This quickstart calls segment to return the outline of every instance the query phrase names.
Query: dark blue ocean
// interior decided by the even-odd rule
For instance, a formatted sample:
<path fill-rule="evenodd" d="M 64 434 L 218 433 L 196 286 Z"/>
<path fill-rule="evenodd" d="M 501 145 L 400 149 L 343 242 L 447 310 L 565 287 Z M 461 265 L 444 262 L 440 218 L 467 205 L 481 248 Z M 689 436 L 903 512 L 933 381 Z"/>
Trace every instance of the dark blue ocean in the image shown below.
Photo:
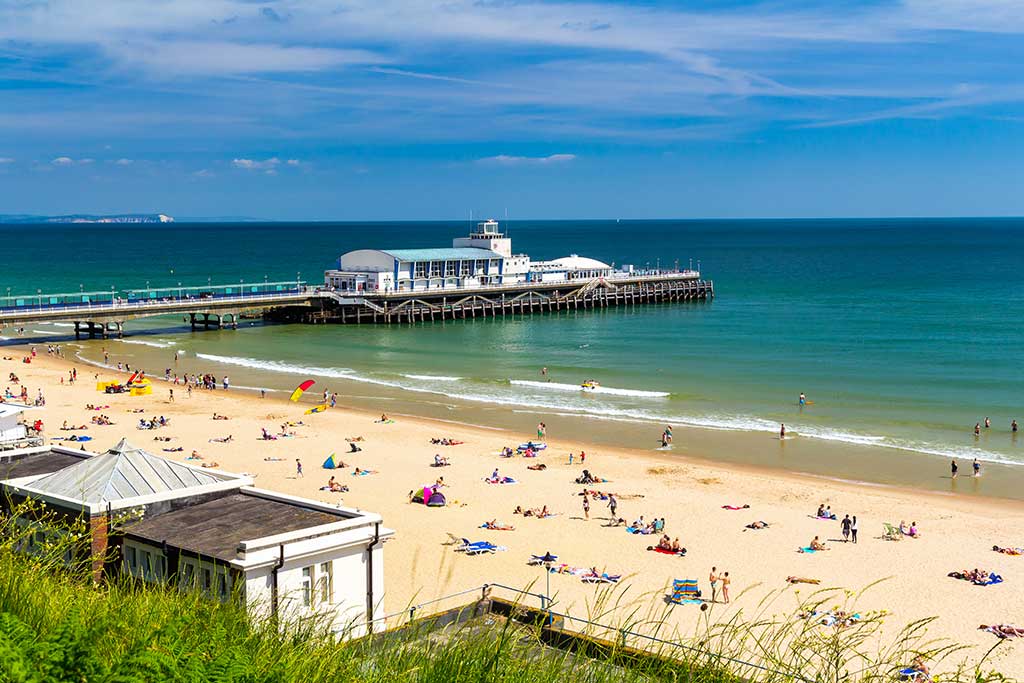
<path fill-rule="evenodd" d="M 508 406 L 509 411 L 538 411 L 650 426 L 652 434 L 666 424 L 775 433 L 781 421 L 801 437 L 891 447 L 894 457 L 912 457 L 915 451 L 1024 464 L 1024 447 L 1009 432 L 1010 419 L 1024 420 L 1024 219 L 879 219 L 873 220 L 674 221 L 514 221 L 507 226 L 516 250 L 544 260 L 576 253 L 619 264 L 698 266 L 716 284 L 714 302 L 400 326 L 257 326 L 233 332 L 195 333 L 171 329 L 105 343 L 114 360 L 122 356 L 162 369 L 173 346 L 196 364 L 215 365 L 240 382 L 285 389 L 308 376 L 352 396 L 406 395 L 434 401 Z M 445 246 L 470 228 L 466 222 L 380 223 L 0 226 L 4 249 L 0 292 L 25 293 L 137 287 L 297 279 L 317 282 L 339 254 L 352 249 Z M 585 394 L 577 388 L 584 379 L 598 380 L 605 391 Z M 975 440 L 972 426 L 988 416 L 993 426 Z M 173 324 L 149 321 L 130 326 L 128 332 Z M 37 326 L 38 333 L 67 334 L 66 327 Z M 814 403 L 801 411 L 796 404 L 801 391 Z M 77 351 L 95 359 L 99 347 L 94 343 Z M 551 382 L 541 382 L 539 368 L 547 366 Z"/>

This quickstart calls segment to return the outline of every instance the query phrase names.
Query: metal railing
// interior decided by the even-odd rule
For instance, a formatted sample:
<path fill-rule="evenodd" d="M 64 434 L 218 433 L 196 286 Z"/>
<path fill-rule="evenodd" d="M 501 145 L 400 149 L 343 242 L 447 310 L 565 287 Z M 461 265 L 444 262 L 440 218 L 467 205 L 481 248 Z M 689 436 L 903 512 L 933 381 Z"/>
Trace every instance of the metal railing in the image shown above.
<path fill-rule="evenodd" d="M 527 596 L 539 599 L 541 611 L 546 614 L 545 627 L 549 629 L 555 618 L 565 623 L 573 623 L 597 629 L 617 636 L 620 647 L 626 647 L 630 638 L 655 646 L 666 646 L 677 652 L 684 652 L 693 656 L 711 659 L 723 666 L 741 667 L 805 683 L 818 683 L 815 679 L 797 675 L 790 671 L 781 671 L 764 665 L 717 653 L 701 648 L 639 632 L 629 628 L 618 627 L 552 610 L 554 602 L 550 596 L 498 583 L 487 583 L 475 587 L 412 605 L 402 610 L 347 626 L 346 631 L 364 628 L 369 631 L 373 624 L 403 616 L 409 618 L 400 625 L 382 633 L 409 625 L 416 620 L 418 612 L 425 607 L 479 592 L 479 601 L 488 599 L 492 590 L 497 588 L 510 592 L 516 596 Z M 587 638 L 583 630 L 563 629 Z M 432 612 L 419 618 L 426 619 L 437 614 Z M 650 655 L 661 654 L 652 646 Z"/>

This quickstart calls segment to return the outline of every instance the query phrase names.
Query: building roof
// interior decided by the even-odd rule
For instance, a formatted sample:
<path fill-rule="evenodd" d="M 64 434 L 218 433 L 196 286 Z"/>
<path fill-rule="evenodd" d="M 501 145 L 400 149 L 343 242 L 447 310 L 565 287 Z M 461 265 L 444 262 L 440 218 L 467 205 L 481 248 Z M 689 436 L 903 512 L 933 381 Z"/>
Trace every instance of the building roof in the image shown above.
<path fill-rule="evenodd" d="M 125 529 L 128 535 L 159 544 L 165 542 L 175 547 L 201 555 L 227 561 L 239 559 L 239 546 L 242 542 L 346 520 L 349 516 L 342 513 L 331 513 L 296 503 L 278 501 L 253 494 L 234 493 L 213 500 L 150 517 Z"/>
<path fill-rule="evenodd" d="M 561 258 L 548 262 L 570 270 L 589 270 L 610 269 L 611 266 L 595 259 L 579 256 L 574 254 L 569 256 Z"/>
<path fill-rule="evenodd" d="M 131 445 L 124 438 L 107 452 L 77 463 L 36 480 L 25 487 L 32 491 L 87 502 L 107 502 L 187 489 L 222 482 L 233 477 L 219 473 L 207 472 L 156 456 Z"/>
<path fill-rule="evenodd" d="M 0 402 L 0 419 L 18 415 L 30 409 L 33 407 L 25 405 L 5 402 Z"/>
<path fill-rule="evenodd" d="M 43 475 L 58 471 L 79 463 L 93 454 L 83 452 L 72 454 L 50 450 L 25 454 L 16 453 L 8 455 L 0 455 L 0 480 Z"/>
<path fill-rule="evenodd" d="M 401 261 L 438 261 L 443 260 L 504 258 L 499 254 L 491 250 L 471 247 L 453 247 L 451 248 L 411 249 L 381 250 L 385 253 Z"/>

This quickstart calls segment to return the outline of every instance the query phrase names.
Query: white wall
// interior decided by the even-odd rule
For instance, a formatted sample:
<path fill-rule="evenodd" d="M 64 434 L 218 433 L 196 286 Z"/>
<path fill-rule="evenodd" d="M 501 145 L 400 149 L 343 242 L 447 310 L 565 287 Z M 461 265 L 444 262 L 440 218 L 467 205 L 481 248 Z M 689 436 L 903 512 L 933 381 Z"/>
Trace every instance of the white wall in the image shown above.
<path fill-rule="evenodd" d="M 378 250 L 357 250 L 341 255 L 339 270 L 344 271 L 377 272 L 393 272 L 394 266 L 394 258 L 385 252 Z"/>
<path fill-rule="evenodd" d="M 19 415 L 18 414 L 0 417 L 0 441 L 5 441 L 22 439 L 27 436 L 27 430 L 25 426 L 18 423 Z"/>

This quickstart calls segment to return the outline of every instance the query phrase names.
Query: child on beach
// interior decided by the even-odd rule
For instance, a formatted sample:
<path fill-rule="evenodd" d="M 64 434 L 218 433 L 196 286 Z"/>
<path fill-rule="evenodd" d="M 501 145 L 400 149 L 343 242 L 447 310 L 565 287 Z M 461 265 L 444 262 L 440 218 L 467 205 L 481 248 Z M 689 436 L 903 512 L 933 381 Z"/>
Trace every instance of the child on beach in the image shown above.
<path fill-rule="evenodd" d="M 296 458 L 295 463 L 296 461 L 296 477 L 301 478 L 303 477 L 303 473 L 302 464 L 300 459 Z"/>

